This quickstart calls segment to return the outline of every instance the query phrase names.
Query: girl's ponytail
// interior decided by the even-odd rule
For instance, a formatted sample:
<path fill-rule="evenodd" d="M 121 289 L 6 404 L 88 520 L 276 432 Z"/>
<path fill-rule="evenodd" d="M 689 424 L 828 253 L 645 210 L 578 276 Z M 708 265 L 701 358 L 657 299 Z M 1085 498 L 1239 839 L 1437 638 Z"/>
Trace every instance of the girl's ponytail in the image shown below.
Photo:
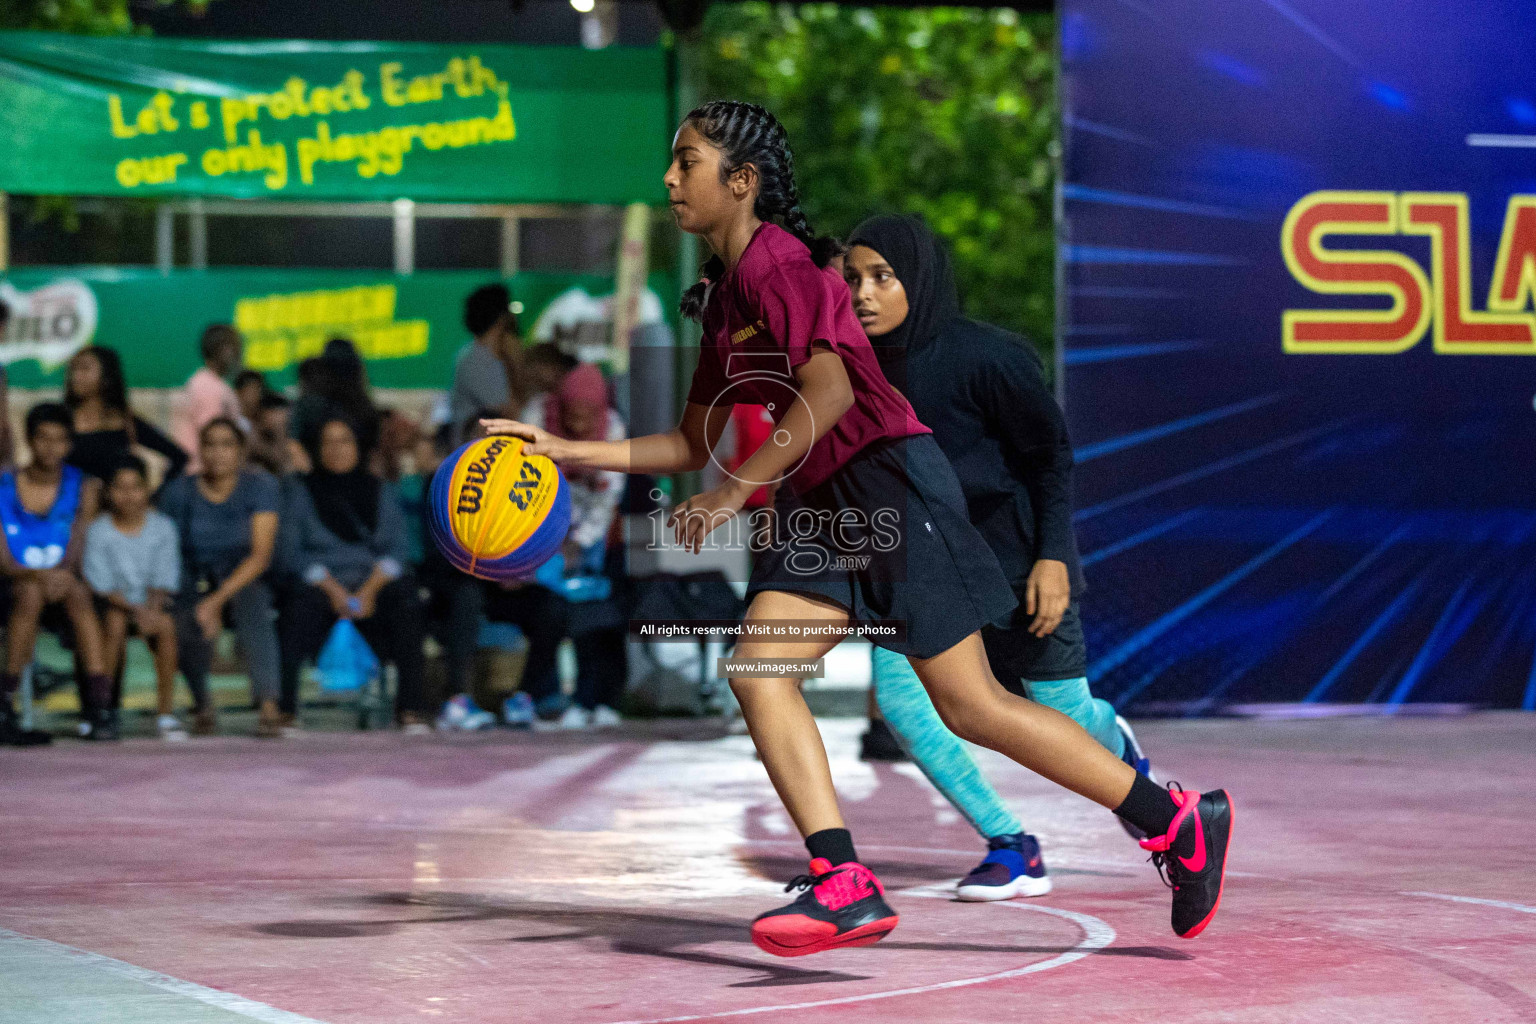
<path fill-rule="evenodd" d="M 702 322 L 706 298 L 711 284 L 719 280 L 724 272 L 724 264 L 717 255 L 709 259 L 701 270 L 700 280 L 684 292 L 680 300 L 679 309 L 683 317 Z"/>

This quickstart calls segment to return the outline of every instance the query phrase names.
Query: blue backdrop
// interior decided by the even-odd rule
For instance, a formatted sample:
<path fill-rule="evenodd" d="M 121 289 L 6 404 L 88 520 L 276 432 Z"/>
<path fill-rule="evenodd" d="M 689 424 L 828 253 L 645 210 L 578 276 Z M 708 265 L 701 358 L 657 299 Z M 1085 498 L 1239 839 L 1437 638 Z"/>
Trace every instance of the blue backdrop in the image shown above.
<path fill-rule="evenodd" d="M 1476 702 L 1536 708 L 1536 318 L 1531 314 L 1536 259 L 1536 5 L 1515 0 L 1459 4 L 1428 0 L 1063 0 L 1061 7 L 1064 165 L 1061 335 L 1065 401 L 1077 451 L 1077 526 L 1090 586 L 1085 598 L 1092 675 L 1104 695 L 1135 707 L 1199 712 L 1246 701 Z"/>

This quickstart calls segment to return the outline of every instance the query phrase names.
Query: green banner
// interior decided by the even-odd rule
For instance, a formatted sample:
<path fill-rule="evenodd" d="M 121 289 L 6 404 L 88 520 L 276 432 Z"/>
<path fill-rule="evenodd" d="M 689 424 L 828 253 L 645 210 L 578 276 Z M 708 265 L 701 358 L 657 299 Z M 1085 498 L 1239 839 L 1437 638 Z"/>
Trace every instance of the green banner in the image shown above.
<path fill-rule="evenodd" d="M 304 41 L 214 42 L 136 37 L 108 39 L 26 32 L 0 33 L 0 105 L 8 129 L 0 151 L 0 191 L 41 194 L 226 196 L 251 198 L 610 203 L 660 201 L 670 135 L 664 52 L 649 48 L 578 48 L 450 44 L 327 43 Z"/>
<path fill-rule="evenodd" d="M 370 382 L 386 388 L 446 388 L 450 383 L 456 353 L 469 340 L 461 321 L 463 299 L 475 288 L 497 278 L 481 271 L 427 271 L 401 277 L 375 271 L 257 269 L 184 271 L 163 275 L 153 270 L 98 267 L 36 267 L 0 274 L 0 297 L 13 311 L 0 351 L 13 387 L 61 386 L 63 364 L 84 344 L 104 344 L 120 351 L 131 386 L 158 388 L 181 386 L 200 363 L 197 340 L 208 323 L 234 323 L 246 337 L 245 365 L 266 372 L 275 386 L 291 382 L 298 361 L 317 354 L 331 336 L 351 337 L 367 362 Z M 546 307 L 563 295 L 565 306 L 601 311 L 600 302 L 615 291 L 611 276 L 527 272 L 506 281 L 521 308 L 519 319 L 530 340 Z M 670 294 L 674 283 L 666 272 L 656 272 L 647 283 L 658 296 Z"/>

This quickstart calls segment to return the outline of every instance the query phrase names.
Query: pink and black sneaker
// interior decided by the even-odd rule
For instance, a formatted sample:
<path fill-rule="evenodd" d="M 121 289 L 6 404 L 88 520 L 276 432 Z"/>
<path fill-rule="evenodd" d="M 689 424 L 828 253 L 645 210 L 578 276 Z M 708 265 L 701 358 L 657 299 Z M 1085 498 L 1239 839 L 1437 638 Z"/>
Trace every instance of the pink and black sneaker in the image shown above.
<path fill-rule="evenodd" d="M 883 886 L 867 866 L 853 861 L 834 866 L 824 857 L 810 861 L 810 874 L 795 877 L 784 890 L 805 889 L 795 902 L 757 917 L 751 927 L 752 940 L 760 949 L 778 956 L 795 957 L 837 948 L 870 945 L 882 939 L 896 927 L 899 917 L 883 899 Z"/>
<path fill-rule="evenodd" d="M 1232 823 L 1232 804 L 1224 789 L 1206 793 L 1182 790 L 1177 783 L 1170 783 L 1170 795 L 1180 807 L 1166 835 L 1140 840 L 1141 847 L 1152 852 L 1152 860 L 1164 882 L 1173 890 L 1172 927 L 1181 938 L 1195 938 L 1207 927 L 1219 907 L 1224 879 L 1224 871 Z"/>

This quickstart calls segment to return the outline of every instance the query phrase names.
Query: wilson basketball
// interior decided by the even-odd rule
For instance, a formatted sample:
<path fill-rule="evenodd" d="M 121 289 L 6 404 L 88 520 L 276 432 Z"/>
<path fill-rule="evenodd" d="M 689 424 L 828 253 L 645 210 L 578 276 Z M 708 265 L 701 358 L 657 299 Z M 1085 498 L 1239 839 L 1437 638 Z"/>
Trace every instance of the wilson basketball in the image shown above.
<path fill-rule="evenodd" d="M 570 490 L 555 464 L 544 456 L 523 454 L 524 440 L 509 436 L 493 436 L 466 443 L 443 462 L 434 476 L 428 496 L 430 533 L 438 548 L 453 566 L 476 577 L 496 581 L 530 578 L 536 569 L 559 549 L 571 525 Z"/>

